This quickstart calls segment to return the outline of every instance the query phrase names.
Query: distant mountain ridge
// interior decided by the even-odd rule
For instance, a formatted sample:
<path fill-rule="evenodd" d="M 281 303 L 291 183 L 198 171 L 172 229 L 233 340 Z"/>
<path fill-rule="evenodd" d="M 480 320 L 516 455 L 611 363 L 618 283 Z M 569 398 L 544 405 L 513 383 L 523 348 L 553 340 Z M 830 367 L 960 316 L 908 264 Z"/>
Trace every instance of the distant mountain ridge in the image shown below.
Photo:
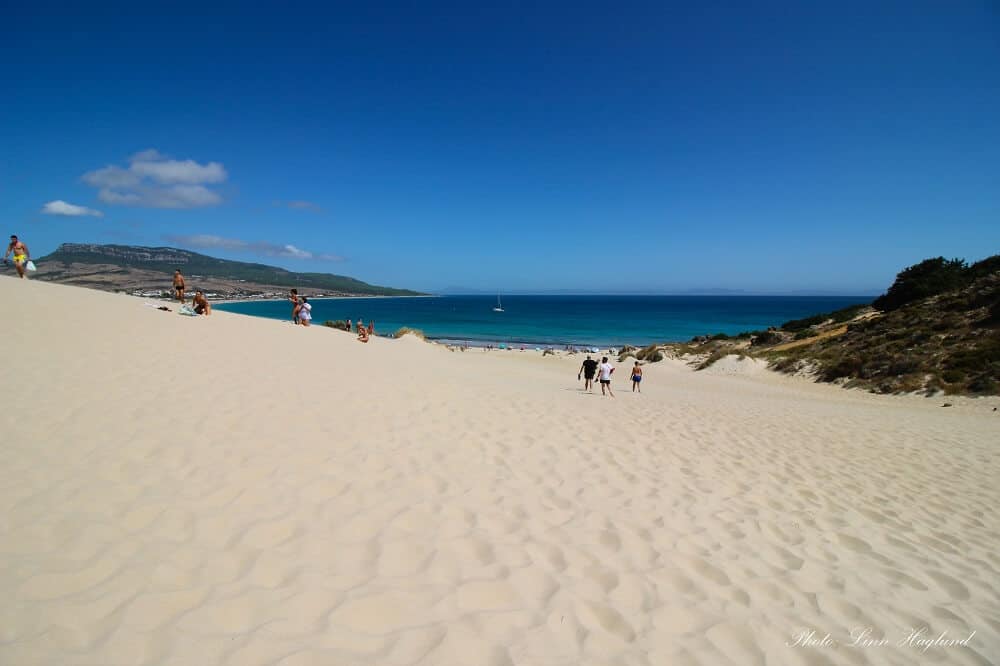
<path fill-rule="evenodd" d="M 263 285 L 327 291 L 355 295 L 382 295 L 387 296 L 422 295 L 415 291 L 369 284 L 348 276 L 308 272 L 301 273 L 263 264 L 226 260 L 172 247 L 157 247 L 64 243 L 54 252 L 37 260 L 40 265 L 62 264 L 107 265 L 130 269 L 172 274 L 175 269 L 180 269 L 183 274 Z M 51 279 L 58 281 L 62 272 L 50 271 Z"/>

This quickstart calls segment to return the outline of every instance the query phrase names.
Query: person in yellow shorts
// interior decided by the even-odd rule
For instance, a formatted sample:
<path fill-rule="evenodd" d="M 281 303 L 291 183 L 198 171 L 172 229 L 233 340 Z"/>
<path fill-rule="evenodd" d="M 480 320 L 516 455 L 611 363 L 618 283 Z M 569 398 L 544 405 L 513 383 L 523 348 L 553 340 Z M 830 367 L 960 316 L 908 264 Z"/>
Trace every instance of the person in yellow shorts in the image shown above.
<path fill-rule="evenodd" d="M 26 245 L 18 239 L 17 235 L 10 235 L 11 240 L 3 259 L 5 264 L 7 261 L 7 257 L 13 253 L 13 260 L 15 268 L 22 279 L 25 277 L 25 268 L 27 263 L 30 258 L 30 254 Z"/>

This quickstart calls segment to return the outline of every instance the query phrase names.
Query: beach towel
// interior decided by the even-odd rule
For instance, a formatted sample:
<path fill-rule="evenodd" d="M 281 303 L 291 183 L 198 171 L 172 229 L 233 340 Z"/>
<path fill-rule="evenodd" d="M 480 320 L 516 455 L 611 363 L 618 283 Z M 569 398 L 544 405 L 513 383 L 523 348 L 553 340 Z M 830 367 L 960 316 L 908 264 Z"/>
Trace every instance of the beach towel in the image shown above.
<path fill-rule="evenodd" d="M 185 304 L 180 307 L 178 314 L 190 316 L 198 316 L 194 309 L 189 306 Z"/>
<path fill-rule="evenodd" d="M 26 270 L 31 271 L 36 271 L 37 269 L 33 261 L 30 260 L 26 262 L 25 266 Z"/>

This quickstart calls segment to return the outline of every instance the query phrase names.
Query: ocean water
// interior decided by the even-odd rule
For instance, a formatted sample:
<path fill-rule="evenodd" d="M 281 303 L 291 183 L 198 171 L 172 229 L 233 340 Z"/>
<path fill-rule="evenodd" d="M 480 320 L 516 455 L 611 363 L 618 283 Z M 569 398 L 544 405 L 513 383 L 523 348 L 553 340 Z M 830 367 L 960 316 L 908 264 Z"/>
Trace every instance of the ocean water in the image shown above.
<path fill-rule="evenodd" d="M 374 320 L 376 334 L 390 334 L 404 326 L 421 330 L 430 338 L 448 341 L 467 341 L 474 345 L 497 344 L 536 346 L 586 345 L 604 348 L 626 344 L 645 345 L 655 342 L 684 341 L 698 335 L 721 333 L 731 334 L 775 326 L 787 321 L 870 301 L 867 297 L 849 296 L 511 296 L 503 298 L 504 313 L 492 312 L 497 302 L 493 296 L 466 296 L 311 299 L 314 326 L 328 320 Z M 290 320 L 291 306 L 288 301 L 248 301 L 215 305 L 219 310 L 267 318 Z"/>

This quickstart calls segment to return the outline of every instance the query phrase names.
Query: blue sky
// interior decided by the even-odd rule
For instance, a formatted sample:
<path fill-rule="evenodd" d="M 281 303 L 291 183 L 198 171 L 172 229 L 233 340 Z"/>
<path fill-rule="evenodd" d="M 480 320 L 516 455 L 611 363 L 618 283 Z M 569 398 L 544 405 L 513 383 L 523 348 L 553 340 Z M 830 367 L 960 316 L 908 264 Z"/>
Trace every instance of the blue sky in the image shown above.
<path fill-rule="evenodd" d="M 550 3 L 528 7 L 455 4 L 284 3 L 267 7 L 136 3 L 66 6 L 21 2 L 5 7 L 0 40 L 0 217 L 40 257 L 64 241 L 172 245 L 229 258 L 349 275 L 378 284 L 433 290 L 455 286 L 508 292 L 564 289 L 665 294 L 707 287 L 772 292 L 876 293 L 885 289 L 899 269 L 929 256 L 981 258 L 1000 250 L 1000 7 L 989 2 Z"/>

